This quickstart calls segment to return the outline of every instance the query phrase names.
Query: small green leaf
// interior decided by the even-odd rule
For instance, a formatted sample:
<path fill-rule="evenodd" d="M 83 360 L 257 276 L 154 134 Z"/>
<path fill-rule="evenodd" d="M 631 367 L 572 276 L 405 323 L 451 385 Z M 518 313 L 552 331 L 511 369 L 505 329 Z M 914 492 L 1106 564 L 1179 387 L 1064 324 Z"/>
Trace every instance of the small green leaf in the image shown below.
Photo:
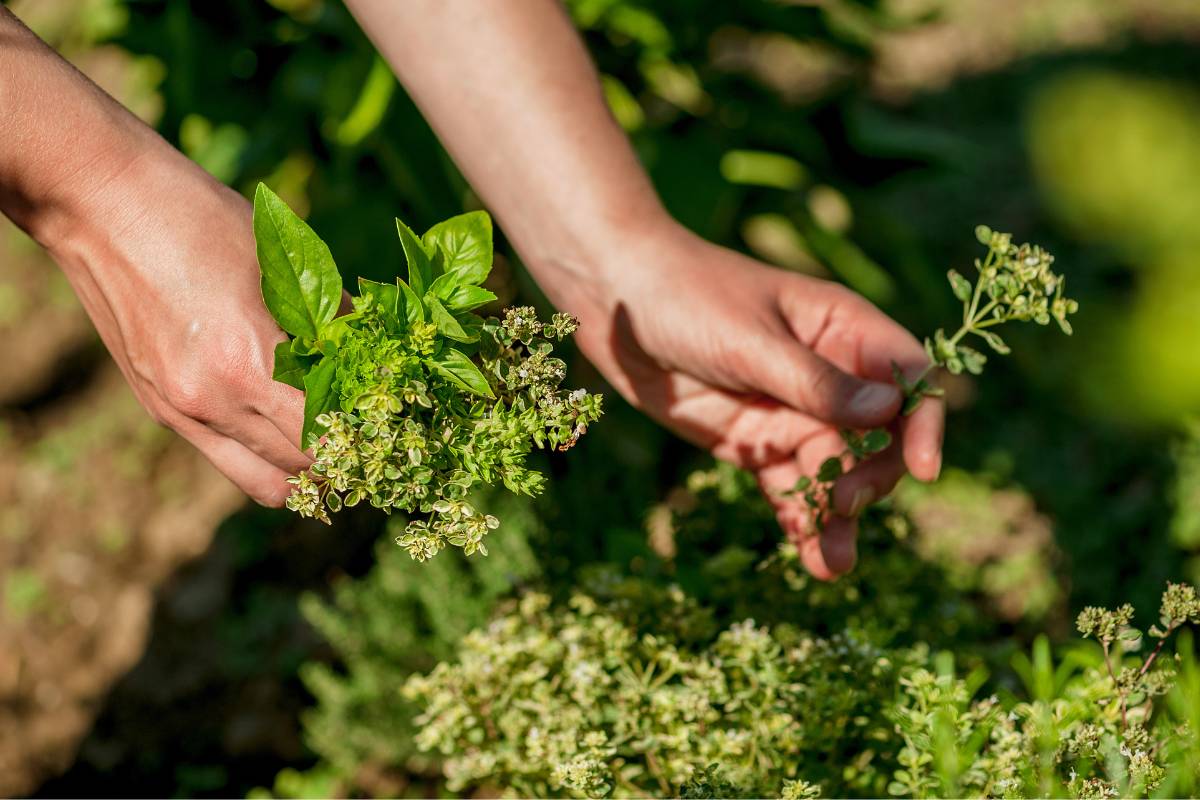
<path fill-rule="evenodd" d="M 468 356 L 453 348 L 446 348 L 431 363 L 437 373 L 459 387 L 484 397 L 494 398 L 494 394 L 486 378 Z"/>
<path fill-rule="evenodd" d="M 958 352 L 963 365 L 970 374 L 977 375 L 982 374 L 987 357 L 982 353 L 966 346 L 958 345 Z"/>
<path fill-rule="evenodd" d="M 426 247 L 406 225 L 401 220 L 396 219 L 397 230 L 406 257 L 408 269 L 408 283 L 418 297 L 424 295 L 433 282 L 433 273 L 430 261 L 430 254 Z"/>
<path fill-rule="evenodd" d="M 840 458 L 835 456 L 828 458 L 820 465 L 816 477 L 817 481 L 825 483 L 835 480 L 843 474 L 843 467 Z"/>
<path fill-rule="evenodd" d="M 892 441 L 892 436 L 887 430 L 881 429 L 874 429 L 865 433 L 861 442 L 861 448 L 867 454 L 874 454 L 882 451 L 888 447 Z"/>
<path fill-rule="evenodd" d="M 993 231 L 987 225 L 978 225 L 975 229 L 975 234 L 977 241 L 986 246 L 990 246 L 993 236 Z"/>
<path fill-rule="evenodd" d="M 429 311 L 431 320 L 437 327 L 438 332 L 450 339 L 462 342 L 474 342 L 478 337 L 478 333 L 467 332 L 461 324 L 442 304 L 438 299 L 430 294 L 426 294 L 423 300 L 424 304 Z"/>
<path fill-rule="evenodd" d="M 316 417 L 337 407 L 337 394 L 333 387 L 336 374 L 336 359 L 327 356 L 308 372 L 303 381 L 305 393 L 304 419 L 301 440 L 301 449 L 311 446 L 311 438 L 320 433 Z"/>
<path fill-rule="evenodd" d="M 397 306 L 397 314 L 398 318 L 407 322 L 408 328 L 417 322 L 423 322 L 425 318 L 425 309 L 418 296 L 410 286 L 398 277 L 396 283 L 398 289 Z"/>
<path fill-rule="evenodd" d="M 274 367 L 272 376 L 274 380 L 284 383 L 298 389 L 304 389 L 303 379 L 316 360 L 314 357 L 297 354 L 293 349 L 291 340 L 286 340 L 277 344 L 275 351 Z"/>
<path fill-rule="evenodd" d="M 451 292 L 449 297 L 443 299 L 447 308 L 455 313 L 469 311 L 496 300 L 496 295 L 492 292 L 477 286 L 464 286 L 458 287 Z"/>
<path fill-rule="evenodd" d="M 455 273 L 457 285 L 477 285 L 482 283 L 490 271 L 493 257 L 493 230 L 490 216 L 485 211 L 475 211 L 456 216 L 435 225 L 424 234 L 422 241 L 430 253 L 436 250 L 443 254 L 445 273 Z"/>
<path fill-rule="evenodd" d="M 264 184 L 259 183 L 254 200 L 253 227 L 260 270 L 262 294 L 267 307 L 282 329 L 293 336 L 316 338 L 322 326 L 334 317 L 340 305 L 342 294 L 342 281 L 329 249 L 313 230 Z"/>
<path fill-rule="evenodd" d="M 987 342 L 992 349 L 999 354 L 1004 355 L 1008 354 L 1012 351 L 1003 340 L 1002 338 L 993 332 L 984 330 L 977 330 L 976 333 Z"/>
<path fill-rule="evenodd" d="M 397 285 L 389 283 L 380 283 L 360 277 L 358 281 L 360 295 L 372 297 L 377 307 L 384 312 L 385 317 L 397 318 L 398 295 L 399 291 Z"/>
<path fill-rule="evenodd" d="M 971 300 L 974 290 L 972 284 L 958 272 L 952 269 L 948 271 L 947 275 L 954 294 L 958 300 L 965 303 Z"/>

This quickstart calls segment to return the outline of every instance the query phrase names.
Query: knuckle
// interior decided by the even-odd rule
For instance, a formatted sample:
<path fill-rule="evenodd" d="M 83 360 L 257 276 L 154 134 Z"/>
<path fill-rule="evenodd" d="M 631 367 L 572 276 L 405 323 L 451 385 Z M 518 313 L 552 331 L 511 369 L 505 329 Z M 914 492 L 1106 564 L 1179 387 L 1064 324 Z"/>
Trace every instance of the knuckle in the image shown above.
<path fill-rule="evenodd" d="M 165 383 L 162 389 L 163 398 L 170 407 L 180 414 L 193 420 L 202 421 L 211 416 L 214 405 L 208 381 L 192 376 L 177 376 Z"/>

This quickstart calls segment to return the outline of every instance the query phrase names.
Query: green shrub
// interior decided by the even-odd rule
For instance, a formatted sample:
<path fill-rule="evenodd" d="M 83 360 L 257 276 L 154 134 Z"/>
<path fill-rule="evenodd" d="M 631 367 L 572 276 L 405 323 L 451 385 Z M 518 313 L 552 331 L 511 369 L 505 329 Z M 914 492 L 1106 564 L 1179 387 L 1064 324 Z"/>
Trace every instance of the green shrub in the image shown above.
<path fill-rule="evenodd" d="M 1034 797 L 1063 793 L 1078 797 L 1144 796 L 1157 791 L 1190 791 L 1195 785 L 1200 744 L 1190 723 L 1200 711 L 1196 668 L 1189 640 L 1177 656 L 1185 680 L 1176 688 L 1174 671 L 1156 664 L 1167 636 L 1185 624 L 1200 622 L 1200 607 L 1192 586 L 1170 585 L 1163 597 L 1155 649 L 1145 658 L 1132 657 L 1142 634 L 1128 627 L 1133 609 L 1084 611 L 1078 623 L 1082 634 L 1099 638 L 1104 655 L 1075 645 L 1055 668 L 1045 638 L 1013 663 L 1026 685 L 1026 697 L 976 696 L 986 677 L 981 670 L 957 678 L 950 656 L 932 656 L 926 646 L 882 648 L 854 628 L 826 639 L 779 620 L 734 622 L 701 647 L 668 635 L 641 634 L 622 614 L 582 594 L 555 608 L 544 594 L 529 594 L 511 611 L 463 639 L 456 660 L 408 681 L 404 695 L 423 706 L 417 745 L 442 755 L 449 790 L 499 787 L 519 796 L 805 796 L 819 789 L 828 795 Z M 688 617 L 694 600 L 672 591 L 665 612 Z M 1155 701 L 1175 689 L 1174 703 Z"/>

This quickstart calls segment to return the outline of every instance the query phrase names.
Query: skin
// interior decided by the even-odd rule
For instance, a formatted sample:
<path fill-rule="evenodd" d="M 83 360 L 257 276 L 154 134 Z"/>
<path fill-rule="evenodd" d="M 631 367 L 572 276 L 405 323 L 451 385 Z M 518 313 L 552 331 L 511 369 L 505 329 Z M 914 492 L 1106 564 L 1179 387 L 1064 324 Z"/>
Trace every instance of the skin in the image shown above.
<path fill-rule="evenodd" d="M 554 0 L 490 3 L 467 0 L 348 0 L 347 4 L 395 70 L 550 299 L 582 320 L 578 344 L 616 389 L 633 404 L 689 440 L 755 473 L 812 574 L 827 580 L 855 564 L 856 516 L 868 503 L 888 493 L 906 470 L 927 481 L 940 470 L 943 411 L 940 402 L 927 400 L 911 418 L 897 418 L 902 396 L 889 380 L 892 361 L 915 375 L 928 363 L 919 342 L 870 303 L 837 284 L 781 271 L 702 240 L 670 219 L 604 102 L 597 76 L 566 15 Z M 0 8 L 0 208 L 50 251 L 61 265 L 138 397 L 154 417 L 191 441 L 252 498 L 279 506 L 290 489 L 283 479 L 310 463 L 296 447 L 302 418 L 302 393 L 270 379 L 273 347 L 283 338 L 261 303 L 248 202 L 204 173 L 91 84 Z M 842 448 L 837 429 L 885 426 L 897 433 L 895 445 L 838 479 L 832 517 L 818 536 L 803 502 L 778 495 Z"/>

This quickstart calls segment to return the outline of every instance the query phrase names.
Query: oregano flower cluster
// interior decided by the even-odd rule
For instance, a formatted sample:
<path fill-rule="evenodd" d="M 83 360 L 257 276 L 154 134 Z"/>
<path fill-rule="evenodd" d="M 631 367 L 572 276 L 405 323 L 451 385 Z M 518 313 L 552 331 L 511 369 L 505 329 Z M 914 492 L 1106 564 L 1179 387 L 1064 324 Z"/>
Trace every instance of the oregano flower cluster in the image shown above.
<path fill-rule="evenodd" d="M 930 364 L 916 379 L 908 379 L 898 365 L 893 364 L 893 378 L 904 394 L 903 415 L 911 414 L 926 396 L 939 396 L 942 392 L 926 379 L 935 369 L 944 369 L 953 374 L 981 374 L 988 356 L 964 343 L 968 336 L 976 336 L 995 352 L 1004 356 L 1012 350 L 993 329 L 1008 322 L 1032 322 L 1046 326 L 1053 320 L 1067 336 L 1073 332 L 1068 317 L 1078 310 L 1078 302 L 1065 296 L 1065 277 L 1053 271 L 1054 257 L 1040 246 L 1028 244 L 1014 245 L 1011 234 L 997 232 L 982 224 L 975 229 L 976 239 L 989 250 L 983 259 L 975 259 L 976 282 L 951 269 L 946 273 L 954 295 L 963 305 L 962 324 L 952 335 L 940 328 L 924 342 Z M 834 482 L 843 474 L 848 464 L 885 450 L 892 442 L 891 434 L 882 428 L 864 432 L 849 430 L 840 432 L 847 449 L 823 461 L 815 476 L 804 476 L 784 495 L 800 495 L 813 511 L 818 527 L 823 527 L 828 511 Z"/>
<path fill-rule="evenodd" d="M 302 447 L 311 448 L 315 463 L 290 481 L 295 488 L 286 505 L 303 516 L 329 521 L 329 513 L 364 502 L 386 511 L 421 512 L 427 517 L 411 521 L 396 541 L 420 562 L 449 545 L 486 555 L 484 537 L 500 523 L 466 499 L 475 485 L 501 483 L 513 493 L 535 495 L 543 489 L 543 477 L 524 464 L 533 447 L 569 449 L 601 414 L 600 396 L 561 388 L 567 365 L 553 355 L 553 346 L 575 332 L 577 321 L 563 313 L 543 324 L 530 307 L 509 308 L 502 319 L 480 317 L 474 310 L 497 298 L 481 285 L 491 269 L 493 250 L 491 220 L 484 211 L 471 212 L 437 224 L 419 238 L 398 219 L 397 228 L 408 267 L 408 280 L 387 284 L 361 279 L 351 313 L 337 317 L 343 283 L 327 247 L 278 197 L 260 183 L 255 199 L 254 227 L 266 306 L 291 338 L 277 346 L 274 377 L 306 392 Z"/>
<path fill-rule="evenodd" d="M 526 594 L 512 610 L 461 640 L 456 659 L 406 681 L 403 694 L 421 708 L 417 746 L 440 754 L 448 788 L 455 792 L 499 785 L 521 796 L 644 797 L 790 797 L 849 796 L 946 797 L 1114 797 L 1181 796 L 1195 770 L 1197 731 L 1189 725 L 1200 672 L 1176 656 L 1161 657 L 1167 636 L 1200 619 L 1195 587 L 1171 583 L 1163 595 L 1157 645 L 1147 657 L 1131 658 L 1141 634 L 1128 628 L 1133 609 L 1088 609 L 1079 617 L 1080 632 L 1102 638 L 1104 657 L 1077 644 L 1057 663 L 1044 637 L 1012 662 L 1026 687 L 993 695 L 980 692 L 984 670 L 961 678 L 945 655 L 933 655 L 927 645 L 895 646 L 875 644 L 869 631 L 850 628 L 826 638 L 784 623 L 735 622 L 704 642 L 683 640 L 665 630 L 643 633 L 629 619 L 650 614 L 696 615 L 695 601 L 676 588 L 628 592 L 619 602 L 580 594 L 557 606 L 545 594 Z M 1182 683 L 1191 691 L 1164 698 Z"/>

